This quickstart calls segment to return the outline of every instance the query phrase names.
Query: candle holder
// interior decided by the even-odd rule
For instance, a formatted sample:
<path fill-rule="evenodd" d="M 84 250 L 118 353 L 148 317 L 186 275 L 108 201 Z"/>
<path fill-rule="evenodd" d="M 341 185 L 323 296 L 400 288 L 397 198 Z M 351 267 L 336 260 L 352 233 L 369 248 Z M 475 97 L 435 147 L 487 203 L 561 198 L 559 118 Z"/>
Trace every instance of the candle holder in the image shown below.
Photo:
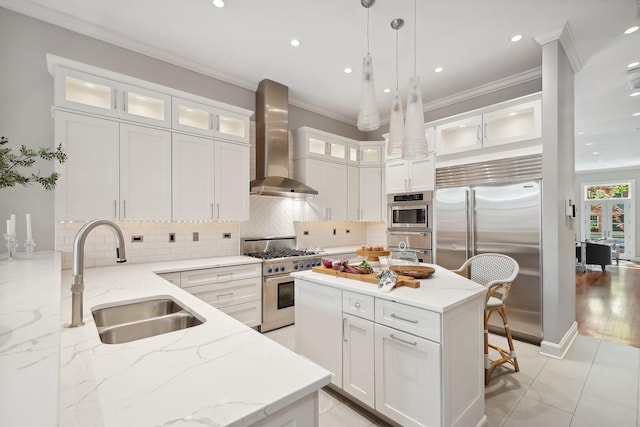
<path fill-rule="evenodd" d="M 30 239 L 25 241 L 24 246 L 28 257 L 32 257 L 33 252 L 36 245 L 35 241 L 32 239 Z"/>
<path fill-rule="evenodd" d="M 18 247 L 18 243 L 17 243 L 15 234 L 9 235 L 5 233 L 4 237 L 7 242 L 6 244 L 9 256 L 8 259 L 9 262 L 13 262 L 15 260 L 14 256 Z"/>

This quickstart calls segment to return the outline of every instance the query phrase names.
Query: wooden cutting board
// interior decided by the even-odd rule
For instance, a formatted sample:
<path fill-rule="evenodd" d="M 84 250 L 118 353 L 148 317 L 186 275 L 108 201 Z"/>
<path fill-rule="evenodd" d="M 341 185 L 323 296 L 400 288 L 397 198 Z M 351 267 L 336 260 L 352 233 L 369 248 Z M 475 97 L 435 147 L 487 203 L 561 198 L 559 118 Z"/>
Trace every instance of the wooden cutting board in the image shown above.
<path fill-rule="evenodd" d="M 312 267 L 313 272 L 331 275 L 333 276 L 347 278 L 377 284 L 379 284 L 379 279 L 372 273 L 366 274 L 362 274 L 343 272 L 331 268 L 327 268 L 323 266 Z M 398 275 L 395 287 L 404 286 L 415 288 L 421 287 L 419 281 L 411 277 L 407 276 Z"/>

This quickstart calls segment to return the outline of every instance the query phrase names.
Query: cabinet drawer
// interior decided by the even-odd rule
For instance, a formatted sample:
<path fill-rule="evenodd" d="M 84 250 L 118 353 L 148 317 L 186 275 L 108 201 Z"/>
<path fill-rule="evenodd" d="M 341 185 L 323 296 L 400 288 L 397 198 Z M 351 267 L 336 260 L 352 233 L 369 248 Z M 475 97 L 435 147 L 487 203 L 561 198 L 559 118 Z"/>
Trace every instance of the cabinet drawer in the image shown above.
<path fill-rule="evenodd" d="M 258 326 L 261 324 L 262 312 L 261 301 L 251 301 L 253 302 L 248 302 L 220 308 L 221 311 L 250 327 Z"/>
<path fill-rule="evenodd" d="M 258 277 L 204 285 L 198 286 L 191 286 L 184 289 L 193 295 L 212 305 L 217 308 L 227 307 L 228 306 L 253 301 L 261 301 L 262 278 Z"/>
<path fill-rule="evenodd" d="M 347 291 L 343 291 L 343 312 L 351 314 L 372 321 L 374 320 L 374 298 L 371 296 L 364 295 Z"/>
<path fill-rule="evenodd" d="M 209 284 L 232 281 L 246 278 L 261 277 L 262 273 L 262 263 L 251 264 L 223 267 L 186 271 L 181 273 L 181 286 L 184 288 Z"/>
<path fill-rule="evenodd" d="M 434 312 L 386 300 L 376 299 L 375 304 L 375 322 L 381 324 L 418 336 L 423 337 L 436 342 L 440 342 L 440 314 Z"/>

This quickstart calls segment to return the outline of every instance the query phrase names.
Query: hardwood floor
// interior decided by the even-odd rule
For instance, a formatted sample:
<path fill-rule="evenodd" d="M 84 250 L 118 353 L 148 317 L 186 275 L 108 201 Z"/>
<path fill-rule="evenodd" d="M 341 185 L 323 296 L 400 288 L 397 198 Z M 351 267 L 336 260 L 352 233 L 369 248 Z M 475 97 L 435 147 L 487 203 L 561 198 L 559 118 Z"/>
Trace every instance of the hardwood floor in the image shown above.
<path fill-rule="evenodd" d="M 578 324 L 578 329 L 581 334 L 605 340 L 629 345 L 640 348 L 640 264 L 621 260 L 619 265 L 608 265 L 605 272 L 601 272 L 599 266 L 589 266 L 594 271 L 576 272 L 576 320 Z"/>

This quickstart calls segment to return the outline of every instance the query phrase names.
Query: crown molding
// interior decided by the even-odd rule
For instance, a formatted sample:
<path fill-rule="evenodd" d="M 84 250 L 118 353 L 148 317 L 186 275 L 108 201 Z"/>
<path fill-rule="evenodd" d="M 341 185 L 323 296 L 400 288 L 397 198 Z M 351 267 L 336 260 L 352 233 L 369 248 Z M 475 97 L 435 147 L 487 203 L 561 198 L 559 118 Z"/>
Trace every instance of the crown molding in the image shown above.
<path fill-rule="evenodd" d="M 573 32 L 569 23 L 565 22 L 562 26 L 540 34 L 534 37 L 537 43 L 541 46 L 554 41 L 559 41 L 563 48 L 571 65 L 574 73 L 576 73 L 581 70 L 585 63 L 581 59 L 577 51 L 574 40 Z"/>

